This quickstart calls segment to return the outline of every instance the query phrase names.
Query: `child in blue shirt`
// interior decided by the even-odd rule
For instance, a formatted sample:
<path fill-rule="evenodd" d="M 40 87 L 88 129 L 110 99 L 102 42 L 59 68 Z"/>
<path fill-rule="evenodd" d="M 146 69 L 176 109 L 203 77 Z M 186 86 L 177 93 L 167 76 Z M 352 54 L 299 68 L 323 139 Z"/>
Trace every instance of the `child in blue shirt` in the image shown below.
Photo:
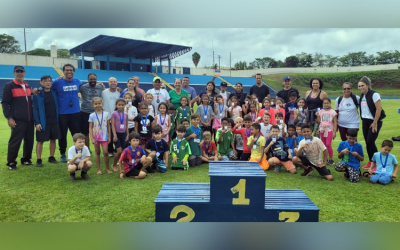
<path fill-rule="evenodd" d="M 358 133 L 357 129 L 348 129 L 346 135 L 348 141 L 342 141 L 339 145 L 337 150 L 338 154 L 338 158 L 342 160 L 335 165 L 335 170 L 339 172 L 346 172 L 342 177 L 351 180 L 349 181 L 354 183 L 358 182 L 361 174 L 360 169 L 360 162 L 364 160 L 363 148 L 361 144 L 357 142 L 357 133 Z"/>
<path fill-rule="evenodd" d="M 374 184 L 378 182 L 379 183 L 385 185 L 390 183 L 393 179 L 397 177 L 398 163 L 395 156 L 390 153 L 393 148 L 393 142 L 390 140 L 384 140 L 381 147 L 381 152 L 378 152 L 373 155 L 371 165 L 368 171 L 370 175 L 370 182 Z M 376 166 L 376 172 L 372 175 L 373 171 L 371 170 Z"/>

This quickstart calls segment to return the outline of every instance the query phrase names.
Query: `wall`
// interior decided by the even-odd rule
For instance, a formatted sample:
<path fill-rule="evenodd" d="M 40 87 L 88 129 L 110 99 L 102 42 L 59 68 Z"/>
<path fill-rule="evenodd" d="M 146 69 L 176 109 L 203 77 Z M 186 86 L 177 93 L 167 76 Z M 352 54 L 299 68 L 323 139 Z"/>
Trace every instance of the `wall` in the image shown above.
<path fill-rule="evenodd" d="M 77 59 L 60 58 L 56 58 L 40 56 L 35 56 L 29 55 L 27 56 L 28 66 L 54 67 L 62 67 L 66 64 L 71 64 L 75 66 L 73 67 L 77 67 L 78 65 Z M 0 64 L 11 65 L 25 65 L 25 55 L 23 54 L 18 54 L 0 53 Z"/>
<path fill-rule="evenodd" d="M 111 61 L 109 62 L 118 62 L 129 63 L 129 58 L 122 58 L 110 56 L 109 60 Z M 132 58 L 132 63 L 142 64 L 146 64 L 148 65 L 150 64 L 150 60 L 146 60 L 136 59 Z M 107 56 L 96 56 L 95 55 L 94 60 L 101 61 L 107 61 Z M 79 56 L 79 54 L 76 55 Z"/>
<path fill-rule="evenodd" d="M 173 74 L 173 70 L 175 69 L 176 70 L 176 74 L 183 74 L 183 68 L 181 67 L 176 67 L 171 65 L 171 74 Z M 162 66 L 162 73 L 170 73 L 168 72 L 169 68 L 168 66 L 167 66 Z"/>

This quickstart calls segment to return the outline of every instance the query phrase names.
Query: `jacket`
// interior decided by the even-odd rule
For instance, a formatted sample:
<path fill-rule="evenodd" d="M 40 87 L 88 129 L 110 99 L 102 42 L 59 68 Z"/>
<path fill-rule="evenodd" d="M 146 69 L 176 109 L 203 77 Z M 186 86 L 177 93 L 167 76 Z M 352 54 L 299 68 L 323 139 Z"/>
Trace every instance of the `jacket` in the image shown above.
<path fill-rule="evenodd" d="M 13 118 L 14 120 L 27 121 L 33 121 L 32 108 L 32 96 L 31 87 L 24 81 L 21 85 L 14 80 L 5 84 L 3 88 L 3 92 L 2 107 L 4 116 L 8 119 Z M 25 86 L 25 91 L 22 86 L 23 85 Z"/>
<path fill-rule="evenodd" d="M 40 124 L 42 128 L 43 131 L 45 131 L 46 125 L 45 106 L 44 105 L 45 91 L 40 91 L 38 94 L 33 96 L 33 116 L 35 125 L 36 125 Z M 50 90 L 52 93 L 54 98 L 56 109 L 57 123 L 58 121 L 58 100 L 57 96 L 56 91 L 52 90 Z"/>

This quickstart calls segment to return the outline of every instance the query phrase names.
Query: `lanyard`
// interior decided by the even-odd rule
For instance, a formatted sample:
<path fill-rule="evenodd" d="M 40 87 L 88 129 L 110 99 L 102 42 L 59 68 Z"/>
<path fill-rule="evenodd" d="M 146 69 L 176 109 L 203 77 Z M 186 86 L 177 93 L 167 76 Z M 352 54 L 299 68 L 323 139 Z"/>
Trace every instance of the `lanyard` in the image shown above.
<path fill-rule="evenodd" d="M 254 143 L 254 145 L 256 145 L 258 140 L 260 136 L 260 134 L 257 139 Z"/>
<path fill-rule="evenodd" d="M 148 115 L 146 113 L 146 117 L 144 121 L 143 118 L 142 114 L 140 114 L 141 119 L 143 126 L 147 127 L 147 119 Z"/>
<path fill-rule="evenodd" d="M 246 128 L 245 130 L 247 137 L 250 137 L 250 134 L 251 130 Z"/>
<path fill-rule="evenodd" d="M 271 109 L 268 108 L 264 108 L 265 112 L 267 112 Z"/>
<path fill-rule="evenodd" d="M 155 144 L 156 152 L 158 152 L 157 142 L 155 139 L 154 142 L 155 140 Z M 163 151 L 165 150 L 159 152 L 160 153 L 165 152 Z M 161 144 L 162 146 L 162 141 L 160 142 Z M 179 148 L 179 145 L 178 146 Z"/>
<path fill-rule="evenodd" d="M 209 108 L 207 104 L 207 109 L 203 106 L 204 115 L 207 115 L 208 111 L 208 107 Z"/>
<path fill-rule="evenodd" d="M 254 118 L 252 112 L 250 112 L 253 123 L 254 122 L 256 118 L 256 113 L 255 111 Z"/>
<path fill-rule="evenodd" d="M 186 109 L 181 108 L 183 112 L 185 119 L 187 116 L 187 107 L 184 108 Z"/>
<path fill-rule="evenodd" d="M 161 114 L 159 114 L 161 125 L 164 125 L 166 117 L 166 115 L 164 116 L 164 120 L 162 120 Z"/>
<path fill-rule="evenodd" d="M 136 159 L 134 158 L 136 155 L 138 148 L 137 146 L 134 153 L 133 150 L 131 146 L 129 146 L 130 152 L 131 152 L 132 160 Z"/>
<path fill-rule="evenodd" d="M 290 104 L 291 109 L 293 110 L 295 105 L 295 101 L 293 104 Z"/>
<path fill-rule="evenodd" d="M 96 117 L 98 121 L 100 128 L 101 129 L 102 128 L 103 116 L 103 112 L 102 110 L 101 122 L 99 119 L 96 111 L 95 110 Z"/>
<path fill-rule="evenodd" d="M 389 154 L 386 156 L 385 162 L 383 165 L 382 157 L 382 153 L 380 153 L 380 159 L 382 166 L 382 168 L 385 168 L 386 166 Z"/>
<path fill-rule="evenodd" d="M 78 151 L 75 147 L 76 154 L 78 154 Z M 79 151 L 82 151 L 80 153 L 82 154 L 83 150 L 83 148 Z M 83 155 L 81 155 L 82 156 L 78 159 L 81 159 Z"/>
<path fill-rule="evenodd" d="M 224 105 L 223 103 L 222 108 L 221 110 L 221 106 L 222 105 L 218 104 L 218 108 L 221 114 L 222 113 L 224 109 Z"/>
<path fill-rule="evenodd" d="M 204 144 L 204 148 L 206 153 L 208 153 L 208 149 L 210 148 L 211 143 L 210 141 L 207 148 L 205 142 Z"/>
<path fill-rule="evenodd" d="M 176 137 L 177 141 L 178 150 L 179 150 L 180 144 L 181 141 L 177 138 L 179 137 Z"/>
<path fill-rule="evenodd" d="M 119 111 L 117 110 L 118 113 L 120 118 L 120 124 L 124 125 L 122 124 L 124 124 L 124 120 L 125 114 L 126 113 L 122 112 L 122 117 L 121 119 L 121 115 Z"/>
<path fill-rule="evenodd" d="M 195 128 L 192 126 L 194 125 L 191 126 L 193 130 L 196 135 L 196 138 L 198 138 L 199 134 L 199 128 L 198 126 L 195 131 Z M 197 131 L 196 132 L 196 130 L 197 130 Z"/>
<path fill-rule="evenodd" d="M 349 151 L 352 152 L 352 150 L 354 146 L 355 145 L 351 146 L 350 145 L 348 141 L 347 142 L 349 149 Z"/>

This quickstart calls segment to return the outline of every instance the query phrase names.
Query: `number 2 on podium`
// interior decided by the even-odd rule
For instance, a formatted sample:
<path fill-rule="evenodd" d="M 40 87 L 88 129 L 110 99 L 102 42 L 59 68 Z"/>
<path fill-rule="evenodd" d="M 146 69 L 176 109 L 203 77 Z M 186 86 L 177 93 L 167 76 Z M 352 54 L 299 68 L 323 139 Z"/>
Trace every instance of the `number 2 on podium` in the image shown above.
<path fill-rule="evenodd" d="M 232 200 L 232 204 L 235 205 L 249 205 L 251 199 L 245 198 L 246 184 L 246 179 L 240 179 L 237 185 L 231 188 L 231 191 L 233 194 L 238 193 L 238 198 L 233 198 Z"/>

